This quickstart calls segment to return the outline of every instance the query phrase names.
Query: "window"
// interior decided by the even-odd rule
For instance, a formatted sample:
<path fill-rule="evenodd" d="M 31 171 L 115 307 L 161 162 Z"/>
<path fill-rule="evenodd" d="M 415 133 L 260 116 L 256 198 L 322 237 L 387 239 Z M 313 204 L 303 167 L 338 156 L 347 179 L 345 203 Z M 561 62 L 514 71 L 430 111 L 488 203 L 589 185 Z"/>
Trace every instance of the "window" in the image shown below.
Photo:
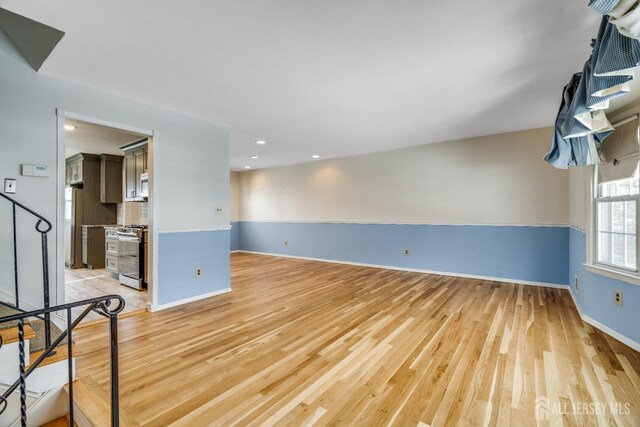
<path fill-rule="evenodd" d="M 634 174 L 628 178 L 610 182 L 598 183 L 598 196 L 596 200 L 596 225 L 597 229 L 596 244 L 596 263 L 631 271 L 638 272 L 638 240 L 637 235 L 638 213 L 638 202 L 640 191 L 639 169 L 636 167 Z"/>
<path fill-rule="evenodd" d="M 600 154 L 603 162 L 596 167 L 595 182 L 594 224 L 595 228 L 593 239 L 595 246 L 593 253 L 593 263 L 607 268 L 638 275 L 640 250 L 639 251 L 638 221 L 640 193 L 640 175 L 638 145 L 638 118 L 636 117 L 618 126 L 613 134 L 603 142 Z"/>

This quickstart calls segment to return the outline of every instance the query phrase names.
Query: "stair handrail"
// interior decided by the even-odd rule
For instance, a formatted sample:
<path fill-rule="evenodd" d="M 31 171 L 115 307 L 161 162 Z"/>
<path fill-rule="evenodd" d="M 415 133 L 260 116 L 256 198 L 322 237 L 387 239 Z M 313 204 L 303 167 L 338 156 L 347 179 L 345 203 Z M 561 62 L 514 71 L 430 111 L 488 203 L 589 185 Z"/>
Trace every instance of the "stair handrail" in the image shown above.
<path fill-rule="evenodd" d="M 119 390 L 118 367 L 118 339 L 117 316 L 125 307 L 125 300 L 120 295 L 108 295 L 46 308 L 29 311 L 24 311 L 0 318 L 0 324 L 12 321 L 18 321 L 19 368 L 20 376 L 0 397 L 0 415 L 7 409 L 7 399 L 19 386 L 20 390 L 21 425 L 27 427 L 26 384 L 26 378 L 49 356 L 54 352 L 56 347 L 67 337 L 67 344 L 69 415 L 70 426 L 74 426 L 73 385 L 73 351 L 72 330 L 92 311 L 109 318 L 110 338 L 111 421 L 111 426 L 119 427 Z M 66 310 L 66 329 L 49 345 L 45 349 L 35 362 L 31 363 L 27 370 L 25 364 L 25 350 L 24 323 L 25 319 L 49 314 Z M 81 314 L 73 321 L 72 317 L 72 308 L 85 307 Z M 3 342 L 0 338 L 0 349 Z"/>
<path fill-rule="evenodd" d="M 20 288 L 19 284 L 17 238 L 17 223 L 16 208 L 18 207 L 38 219 L 35 225 L 35 230 L 41 234 L 42 269 L 43 273 L 43 304 L 45 309 L 50 307 L 49 271 L 48 242 L 48 238 L 47 234 L 51 231 L 53 227 L 52 223 L 43 216 L 13 198 L 6 195 L 0 192 L 0 197 L 4 198 L 12 204 L 12 220 L 13 242 L 13 256 L 15 304 L 15 308 L 21 311 L 20 304 L 19 292 Z M 49 347 L 51 343 L 51 325 L 50 312 L 46 312 L 44 316 L 45 328 L 45 346 Z"/>

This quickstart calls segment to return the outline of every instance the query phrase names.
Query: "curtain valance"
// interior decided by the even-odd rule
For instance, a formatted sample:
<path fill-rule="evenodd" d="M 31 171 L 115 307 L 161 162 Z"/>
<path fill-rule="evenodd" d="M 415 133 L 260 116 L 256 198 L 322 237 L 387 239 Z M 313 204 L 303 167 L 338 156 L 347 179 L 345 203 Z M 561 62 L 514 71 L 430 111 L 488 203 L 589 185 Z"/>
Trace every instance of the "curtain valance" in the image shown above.
<path fill-rule="evenodd" d="M 623 35 L 611 21 L 625 17 L 628 26 L 640 26 L 640 21 L 632 25 L 629 21 L 638 8 L 638 1 L 620 0 L 592 0 L 589 5 L 603 15 L 596 39 L 592 40 L 592 55 L 584 64 L 582 72 L 574 74 L 563 90 L 561 105 L 556 118 L 551 148 L 543 159 L 557 168 L 566 168 L 600 163 L 599 152 L 604 141 L 614 130 L 603 111 L 608 108 L 610 100 L 631 92 L 629 83 L 634 77 L 634 68 L 640 65 L 640 40 Z"/>

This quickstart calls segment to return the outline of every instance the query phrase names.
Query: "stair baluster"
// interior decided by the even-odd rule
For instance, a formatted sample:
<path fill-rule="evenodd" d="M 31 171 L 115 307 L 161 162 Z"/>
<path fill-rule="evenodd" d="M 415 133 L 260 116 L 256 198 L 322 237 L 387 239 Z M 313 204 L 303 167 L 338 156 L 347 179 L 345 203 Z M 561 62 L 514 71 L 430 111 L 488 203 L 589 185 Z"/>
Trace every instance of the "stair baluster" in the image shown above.
<path fill-rule="evenodd" d="M 51 307 L 50 302 L 48 244 L 48 234 L 52 229 L 52 223 L 39 214 L 5 194 L 0 193 L 0 197 L 9 201 L 12 205 L 13 256 L 15 304 L 14 308 L 18 313 L 0 318 L 0 324 L 7 322 L 18 321 L 19 378 L 0 396 L 0 415 L 6 410 L 9 396 L 19 387 L 21 425 L 27 427 L 26 379 L 46 358 L 55 354 L 55 349 L 66 337 L 67 343 L 69 405 L 69 415 L 70 425 L 74 426 L 73 385 L 73 354 L 72 331 L 86 316 L 89 312 L 93 311 L 109 319 L 110 337 L 111 385 L 111 426 L 119 426 L 118 348 L 117 315 L 124 309 L 125 303 L 119 295 L 109 295 Z M 17 207 L 37 218 L 35 229 L 41 236 L 41 256 L 43 280 L 43 308 L 31 311 L 20 308 L 20 295 L 17 238 Z M 26 367 L 24 320 L 34 317 L 44 320 L 45 349 L 35 362 Z M 66 311 L 66 330 L 52 341 L 51 332 L 51 312 Z M 72 317 L 72 308 L 85 308 L 74 321 Z M 0 349 L 3 344 L 0 336 Z M 12 305 L 0 302 L 10 307 Z"/>

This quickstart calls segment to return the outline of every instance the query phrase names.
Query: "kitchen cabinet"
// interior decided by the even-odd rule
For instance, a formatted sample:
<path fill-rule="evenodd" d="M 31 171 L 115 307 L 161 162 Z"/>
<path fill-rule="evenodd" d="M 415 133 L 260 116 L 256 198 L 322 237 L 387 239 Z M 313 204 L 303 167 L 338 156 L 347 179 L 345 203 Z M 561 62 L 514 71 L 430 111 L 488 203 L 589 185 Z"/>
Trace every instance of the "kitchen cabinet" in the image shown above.
<path fill-rule="evenodd" d="M 98 156 L 92 154 L 80 153 L 71 157 L 66 160 L 66 168 L 65 175 L 69 185 L 75 185 L 82 184 L 84 181 L 86 162 L 90 162 L 98 160 Z"/>
<path fill-rule="evenodd" d="M 67 164 L 65 170 L 65 187 L 69 187 L 71 183 L 71 175 L 72 177 L 71 169 L 70 165 Z"/>
<path fill-rule="evenodd" d="M 105 237 L 105 266 L 106 270 L 114 276 L 118 276 L 118 261 L 119 251 L 117 231 L 117 227 L 105 227 L 104 231 Z"/>
<path fill-rule="evenodd" d="M 82 230 L 82 263 L 86 265 L 88 262 L 88 230 L 83 225 Z"/>
<path fill-rule="evenodd" d="M 125 151 L 124 161 L 125 183 L 125 201 L 145 201 L 147 196 L 146 187 L 146 183 L 144 177 L 148 170 L 148 145 L 146 140 L 143 142 L 137 142 L 127 146 L 119 147 Z"/>
<path fill-rule="evenodd" d="M 102 204 L 111 203 L 123 203 L 123 183 L 122 179 L 123 175 L 123 156 L 110 155 L 106 154 L 99 155 L 101 160 L 100 169 L 100 200 Z"/>
<path fill-rule="evenodd" d="M 105 234 L 103 226 L 92 226 L 82 225 L 82 261 L 88 269 L 98 269 L 105 268 Z"/>

